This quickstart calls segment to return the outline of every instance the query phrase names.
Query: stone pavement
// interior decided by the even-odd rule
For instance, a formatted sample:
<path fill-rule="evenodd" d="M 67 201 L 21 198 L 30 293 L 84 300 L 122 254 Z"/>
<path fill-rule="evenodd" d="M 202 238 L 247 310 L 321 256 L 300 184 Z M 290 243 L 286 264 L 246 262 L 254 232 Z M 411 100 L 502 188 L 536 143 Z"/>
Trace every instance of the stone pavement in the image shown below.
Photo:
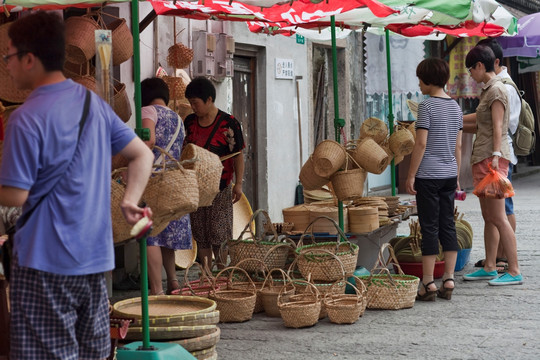
<path fill-rule="evenodd" d="M 248 322 L 236 324 L 220 324 L 221 338 L 217 348 L 219 359 L 378 359 L 510 359 L 540 359 L 540 290 L 539 286 L 540 248 L 538 244 L 537 230 L 540 226 L 540 167 L 529 167 L 522 170 L 514 181 L 517 224 L 518 253 L 524 284 L 519 286 L 499 287 L 490 286 L 485 282 L 464 282 L 460 276 L 472 270 L 475 261 L 484 257 L 483 224 L 478 199 L 469 191 L 464 202 L 455 201 L 459 211 L 465 213 L 464 219 L 470 222 L 474 230 L 473 248 L 470 259 L 464 270 L 456 274 L 456 289 L 451 301 L 439 299 L 435 302 L 418 303 L 411 309 L 393 311 L 387 310 L 369 310 L 353 325 L 335 325 L 324 319 L 313 327 L 301 329 L 290 329 L 283 327 L 281 318 L 270 318 L 262 314 L 257 314 Z M 408 221 L 404 221 L 398 229 L 398 234 L 408 234 Z M 404 193 L 402 199 L 413 198 Z"/>

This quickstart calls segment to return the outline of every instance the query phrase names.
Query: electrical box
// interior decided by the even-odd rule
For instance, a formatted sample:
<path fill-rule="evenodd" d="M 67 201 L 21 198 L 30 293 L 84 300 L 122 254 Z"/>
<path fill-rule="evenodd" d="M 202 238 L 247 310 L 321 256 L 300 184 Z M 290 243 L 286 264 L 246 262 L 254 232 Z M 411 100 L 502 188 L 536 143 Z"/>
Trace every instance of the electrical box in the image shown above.
<path fill-rule="evenodd" d="M 234 67 L 233 58 L 235 50 L 235 46 L 234 39 L 232 36 L 222 33 L 217 35 L 217 39 L 215 61 L 216 70 L 215 71 L 215 76 L 219 78 L 228 77 L 232 77 Z"/>
<path fill-rule="evenodd" d="M 215 63 L 216 41 L 216 35 L 208 33 L 205 31 L 195 31 L 192 35 L 192 40 L 194 53 L 193 66 L 193 74 L 196 76 L 215 76 Z"/>

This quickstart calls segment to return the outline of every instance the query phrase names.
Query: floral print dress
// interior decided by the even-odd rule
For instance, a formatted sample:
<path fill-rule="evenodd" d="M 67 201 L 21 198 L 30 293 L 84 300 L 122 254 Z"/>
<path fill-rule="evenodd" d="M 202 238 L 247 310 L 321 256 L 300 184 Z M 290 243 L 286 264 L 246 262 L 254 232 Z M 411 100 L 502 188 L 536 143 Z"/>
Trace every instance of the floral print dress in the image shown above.
<path fill-rule="evenodd" d="M 147 240 L 147 245 L 152 246 L 159 246 L 175 250 L 192 249 L 192 235 L 189 214 L 177 220 L 171 221 L 167 228 L 155 237 L 149 237 Z M 172 110 L 166 107 L 158 105 L 151 105 L 157 111 L 157 122 L 155 128 L 155 145 L 165 149 L 174 135 L 180 117 Z M 185 131 L 183 123 L 180 123 L 180 130 L 176 139 L 169 152 L 175 159 L 180 159 L 180 157 L 185 136 Z M 161 154 L 157 149 L 153 149 L 156 161 Z"/>

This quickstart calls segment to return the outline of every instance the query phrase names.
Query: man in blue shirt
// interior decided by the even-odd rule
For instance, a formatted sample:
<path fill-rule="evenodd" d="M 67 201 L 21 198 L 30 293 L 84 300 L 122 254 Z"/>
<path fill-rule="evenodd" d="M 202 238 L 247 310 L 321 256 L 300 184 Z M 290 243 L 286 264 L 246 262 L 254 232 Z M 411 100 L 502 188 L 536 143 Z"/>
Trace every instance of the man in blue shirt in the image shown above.
<path fill-rule="evenodd" d="M 8 50 L 4 57 L 7 69 L 17 88 L 33 90 L 24 104 L 12 113 L 7 126 L 0 172 L 0 206 L 23 206 L 23 213 L 18 222 L 14 242 L 10 287 L 11 313 L 11 359 L 103 359 L 109 356 L 110 348 L 108 301 L 104 273 L 114 268 L 114 257 L 110 206 L 111 156 L 120 153 L 129 160 L 125 196 L 120 206 L 128 223 L 134 224 L 144 215 L 137 205 L 150 175 L 153 155 L 146 145 L 116 115 L 109 105 L 91 91 L 86 122 L 81 122 L 87 92 L 86 88 L 65 78 L 62 72 L 65 56 L 65 33 L 62 19 L 54 13 L 38 12 L 21 18 L 10 25 Z"/>

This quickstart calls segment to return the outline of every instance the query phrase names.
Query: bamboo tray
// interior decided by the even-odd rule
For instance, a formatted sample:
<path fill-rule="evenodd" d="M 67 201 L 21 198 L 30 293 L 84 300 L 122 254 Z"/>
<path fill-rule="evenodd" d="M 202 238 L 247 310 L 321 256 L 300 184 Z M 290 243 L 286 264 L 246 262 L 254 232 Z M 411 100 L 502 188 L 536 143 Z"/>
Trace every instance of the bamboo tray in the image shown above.
<path fill-rule="evenodd" d="M 174 340 L 170 342 L 176 343 L 180 345 L 188 351 L 192 352 L 202 350 L 216 345 L 220 339 L 220 328 L 216 327 L 214 331 L 208 334 L 199 337 L 179 340 Z"/>
<path fill-rule="evenodd" d="M 199 325 L 197 326 L 182 326 L 160 327 L 149 327 L 150 337 L 152 341 L 160 340 L 183 339 L 195 338 L 214 333 L 217 325 Z M 130 327 L 125 339 L 128 340 L 142 340 L 143 327 Z"/>
<path fill-rule="evenodd" d="M 191 315 L 213 312 L 217 306 L 215 302 L 207 298 L 192 296 L 162 295 L 148 296 L 148 305 L 149 319 L 152 320 L 160 318 L 179 318 Z M 141 298 L 137 297 L 117 302 L 113 306 L 113 314 L 118 317 L 132 318 L 139 322 L 142 317 L 141 312 Z"/>

